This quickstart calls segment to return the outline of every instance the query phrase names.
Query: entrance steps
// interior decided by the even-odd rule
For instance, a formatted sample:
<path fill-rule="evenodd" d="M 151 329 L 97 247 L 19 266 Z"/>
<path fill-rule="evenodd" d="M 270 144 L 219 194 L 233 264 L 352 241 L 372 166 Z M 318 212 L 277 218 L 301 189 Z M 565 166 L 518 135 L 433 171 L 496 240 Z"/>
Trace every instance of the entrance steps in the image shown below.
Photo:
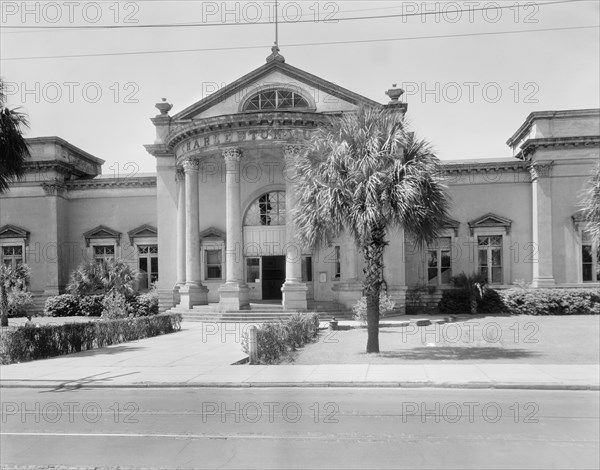
<path fill-rule="evenodd" d="M 240 310 L 223 312 L 218 310 L 218 303 L 196 306 L 191 309 L 173 307 L 165 313 L 181 313 L 184 321 L 225 323 L 230 322 L 269 322 L 284 321 L 297 312 L 296 310 L 285 310 L 280 303 L 250 303 L 250 310 Z M 352 311 L 339 304 L 332 302 L 319 302 L 309 301 L 307 311 L 310 312 L 317 312 L 321 321 L 329 321 L 334 317 L 337 319 L 352 319 Z"/>

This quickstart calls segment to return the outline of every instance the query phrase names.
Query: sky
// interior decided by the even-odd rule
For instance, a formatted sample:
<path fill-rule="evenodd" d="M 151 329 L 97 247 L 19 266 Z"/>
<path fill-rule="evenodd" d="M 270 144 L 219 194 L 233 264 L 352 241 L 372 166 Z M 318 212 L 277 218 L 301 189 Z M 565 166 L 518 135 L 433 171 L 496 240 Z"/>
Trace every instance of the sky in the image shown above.
<path fill-rule="evenodd" d="M 600 4 L 598 0 L 542 1 L 280 1 L 278 7 L 278 42 L 286 62 L 383 104 L 390 100 L 384 93 L 394 84 L 406 90 L 403 98 L 409 105 L 407 117 L 415 131 L 432 143 L 440 160 L 510 158 L 507 141 L 532 111 L 600 108 Z M 153 105 L 165 97 L 173 106 L 172 115 L 265 63 L 275 39 L 274 1 L 172 1 L 1 1 L 0 43 L 0 75 L 7 84 L 8 104 L 27 113 L 31 124 L 26 137 L 57 135 L 106 162 L 102 173 L 114 175 L 154 171 L 155 162 L 142 145 L 154 143 L 155 133 L 150 118 L 158 114 Z"/>

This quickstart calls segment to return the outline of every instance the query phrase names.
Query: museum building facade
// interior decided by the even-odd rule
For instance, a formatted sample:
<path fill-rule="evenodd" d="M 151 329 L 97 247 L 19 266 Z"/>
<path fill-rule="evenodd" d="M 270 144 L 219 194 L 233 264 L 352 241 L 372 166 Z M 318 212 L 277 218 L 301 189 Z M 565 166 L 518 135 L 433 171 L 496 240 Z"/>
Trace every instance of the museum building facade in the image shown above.
<path fill-rule="evenodd" d="M 384 107 L 403 116 L 408 111 L 398 88 L 388 90 L 389 102 L 383 105 L 288 64 L 275 47 L 264 65 L 172 116 L 166 99 L 156 105 L 159 113 L 151 120 L 156 129 L 156 140 L 145 148 L 156 159 L 156 174 L 100 175 L 103 161 L 57 137 L 28 138 L 32 155 L 25 178 L 0 197 L 0 261 L 8 266 L 26 262 L 32 269 L 31 288 L 39 310 L 46 297 L 64 292 L 71 271 L 86 259 L 122 258 L 141 272 L 137 289 L 144 290 L 157 283 L 162 311 L 210 304 L 219 311 L 242 311 L 259 301 L 280 302 L 284 310 L 305 310 L 314 302 L 330 302 L 350 307 L 362 296 L 362 259 L 352 239 L 343 234 L 317 253 L 301 246 L 295 236 L 293 217 L 295 178 L 293 162 L 303 140 L 333 115 L 355 110 L 360 106 Z M 600 253 L 593 247 L 580 212 L 581 192 L 600 157 L 600 109 L 532 112 L 508 141 L 513 158 L 441 162 L 452 201 L 450 223 L 435 244 L 417 251 L 402 229 L 390 231 L 386 249 L 384 278 L 387 291 L 403 309 L 408 290 L 425 285 L 434 299 L 450 286 L 450 277 L 461 272 L 480 272 L 492 285 L 502 289 L 522 280 L 534 287 L 600 286 Z"/>

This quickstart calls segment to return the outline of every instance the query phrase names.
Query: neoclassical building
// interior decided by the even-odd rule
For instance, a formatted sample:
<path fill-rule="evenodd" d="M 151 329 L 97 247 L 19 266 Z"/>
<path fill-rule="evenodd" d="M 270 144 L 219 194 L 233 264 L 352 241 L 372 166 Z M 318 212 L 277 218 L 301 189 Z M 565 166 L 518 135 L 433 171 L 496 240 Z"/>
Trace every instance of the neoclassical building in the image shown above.
<path fill-rule="evenodd" d="M 353 111 L 360 105 L 383 106 L 402 115 L 408 111 L 398 88 L 388 89 L 389 102 L 383 105 L 290 65 L 275 47 L 264 65 L 174 115 L 167 100 L 157 104 L 158 114 L 151 119 L 156 129 L 156 140 L 145 148 L 156 160 L 156 174 L 101 175 L 101 160 L 57 137 L 29 138 L 32 154 L 25 178 L 0 197 L 0 257 L 4 264 L 26 263 L 32 267 L 32 289 L 40 309 L 45 297 L 63 292 L 71 272 L 82 260 L 121 257 L 141 271 L 140 291 L 157 282 L 162 312 L 175 307 L 184 312 L 205 304 L 214 311 L 243 312 L 261 301 L 280 302 L 285 311 L 308 309 L 321 302 L 349 307 L 362 295 L 362 258 L 351 239 L 343 234 L 317 253 L 298 244 L 289 210 L 294 207 L 294 159 L 299 143 L 330 116 Z M 490 284 L 502 289 L 522 280 L 536 287 L 600 286 L 600 255 L 592 246 L 579 211 L 580 193 L 600 156 L 600 109 L 532 112 L 508 141 L 513 158 L 442 162 L 452 202 L 452 222 L 434 245 L 418 251 L 401 229 L 389 232 L 384 278 L 388 291 L 402 309 L 409 291 L 418 286 L 429 286 L 431 301 L 440 296 L 454 274 L 477 271 L 486 276 Z"/>

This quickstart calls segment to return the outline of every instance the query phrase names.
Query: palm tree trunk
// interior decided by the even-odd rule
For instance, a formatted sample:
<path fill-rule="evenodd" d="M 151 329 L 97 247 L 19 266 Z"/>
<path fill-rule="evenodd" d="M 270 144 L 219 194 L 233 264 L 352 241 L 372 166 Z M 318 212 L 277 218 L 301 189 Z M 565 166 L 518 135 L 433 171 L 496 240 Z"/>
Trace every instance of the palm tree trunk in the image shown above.
<path fill-rule="evenodd" d="M 365 272 L 365 292 L 367 303 L 367 322 L 368 336 L 366 353 L 379 353 L 379 323 L 380 313 L 379 309 L 382 278 L 384 263 L 383 259 L 385 246 L 385 229 L 381 227 L 376 229 L 372 230 L 372 236 L 371 243 L 363 248 L 365 263 L 364 274 Z"/>

